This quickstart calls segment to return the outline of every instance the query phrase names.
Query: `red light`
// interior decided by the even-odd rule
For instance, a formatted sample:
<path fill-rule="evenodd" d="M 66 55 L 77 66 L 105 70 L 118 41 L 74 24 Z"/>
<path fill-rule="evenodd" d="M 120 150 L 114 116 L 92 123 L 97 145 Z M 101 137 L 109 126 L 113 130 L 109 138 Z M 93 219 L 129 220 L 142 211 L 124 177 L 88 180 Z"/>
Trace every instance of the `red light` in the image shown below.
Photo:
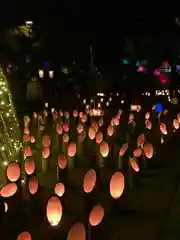
<path fill-rule="evenodd" d="M 162 84 L 166 84 L 167 83 L 167 79 L 162 78 L 161 80 L 160 78 L 160 80 Z"/>
<path fill-rule="evenodd" d="M 144 67 L 143 66 L 139 66 L 137 71 L 139 72 L 143 72 L 144 71 Z"/>
<path fill-rule="evenodd" d="M 163 66 L 164 68 L 168 68 L 169 64 L 166 60 L 164 63 L 163 61 Z"/>

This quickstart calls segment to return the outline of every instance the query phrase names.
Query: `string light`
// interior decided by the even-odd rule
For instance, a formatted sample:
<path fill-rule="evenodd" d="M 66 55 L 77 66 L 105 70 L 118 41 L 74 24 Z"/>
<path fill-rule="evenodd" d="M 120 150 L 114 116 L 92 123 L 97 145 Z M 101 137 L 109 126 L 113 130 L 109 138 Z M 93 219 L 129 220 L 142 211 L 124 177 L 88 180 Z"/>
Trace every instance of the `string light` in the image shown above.
<path fill-rule="evenodd" d="M 7 166 L 9 161 L 11 161 L 17 159 L 21 146 L 21 135 L 18 121 L 16 117 L 15 108 L 14 108 L 12 99 L 7 80 L 6 79 L 2 71 L 2 69 L 0 69 L 0 131 L 3 137 L 0 137 L 0 146 L 1 144 L 0 151 L 0 159 L 4 166 Z"/>

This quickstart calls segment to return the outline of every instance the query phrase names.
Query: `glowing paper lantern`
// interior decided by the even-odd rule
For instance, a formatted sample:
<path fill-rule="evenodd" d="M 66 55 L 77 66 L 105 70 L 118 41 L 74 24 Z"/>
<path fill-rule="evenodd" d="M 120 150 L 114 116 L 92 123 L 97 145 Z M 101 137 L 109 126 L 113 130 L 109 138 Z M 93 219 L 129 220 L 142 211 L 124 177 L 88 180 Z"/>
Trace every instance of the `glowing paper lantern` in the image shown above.
<path fill-rule="evenodd" d="M 32 150 L 30 146 L 28 146 L 24 148 L 24 158 L 31 156 L 32 156 Z"/>
<path fill-rule="evenodd" d="M 113 136 L 114 132 L 114 127 L 111 125 L 109 125 L 107 129 L 107 132 L 108 136 L 111 136 L 109 137 Z"/>
<path fill-rule="evenodd" d="M 55 186 L 55 191 L 54 189 L 55 193 L 56 194 L 60 197 L 62 197 L 64 195 L 65 191 L 65 187 L 63 183 L 57 183 Z"/>
<path fill-rule="evenodd" d="M 38 184 L 39 186 L 38 181 L 36 177 L 31 177 L 31 179 L 29 181 L 29 192 L 33 195 L 37 192 L 38 188 Z"/>
<path fill-rule="evenodd" d="M 23 232 L 21 233 L 20 233 L 17 239 L 18 240 L 32 240 L 31 235 L 29 232 Z"/>
<path fill-rule="evenodd" d="M 140 134 L 142 135 L 138 136 L 137 141 L 137 146 L 139 147 L 143 147 L 144 141 L 145 143 L 145 138 L 144 134 Z"/>
<path fill-rule="evenodd" d="M 109 146 L 107 142 L 102 142 L 100 145 L 100 152 L 103 157 L 107 157 L 109 153 Z"/>
<path fill-rule="evenodd" d="M 19 164 L 15 162 L 11 162 L 7 167 L 6 174 L 9 181 L 14 182 L 15 182 L 19 179 L 20 175 L 20 169 Z"/>
<path fill-rule="evenodd" d="M 88 135 L 91 140 L 95 139 L 96 133 L 95 129 L 91 127 L 90 126 L 88 133 Z"/>
<path fill-rule="evenodd" d="M 52 197 L 48 200 L 48 201 L 46 209 L 46 214 L 48 221 L 49 222 L 51 226 L 57 226 L 61 220 L 62 216 L 62 206 L 60 201 L 58 197 L 54 196 Z"/>
<path fill-rule="evenodd" d="M 30 131 L 28 127 L 25 127 L 24 132 L 25 135 L 29 135 L 30 133 Z"/>
<path fill-rule="evenodd" d="M 49 157 L 50 155 L 50 149 L 51 148 L 47 147 L 43 149 L 42 153 L 42 157 L 45 159 Z"/>
<path fill-rule="evenodd" d="M 78 124 L 77 129 L 77 131 L 80 135 L 83 131 L 83 125 L 82 124 Z"/>
<path fill-rule="evenodd" d="M 148 111 L 145 115 L 145 119 L 148 120 L 149 120 L 150 116 L 150 113 Z"/>
<path fill-rule="evenodd" d="M 49 135 L 44 135 L 43 138 L 42 142 L 43 140 L 43 146 L 46 148 L 50 147 L 51 142 L 50 137 Z"/>
<path fill-rule="evenodd" d="M 86 233 L 85 228 L 83 224 L 79 222 L 78 222 L 74 224 L 71 228 L 68 234 L 67 240 L 86 240 Z"/>
<path fill-rule="evenodd" d="M 74 110 L 73 113 L 74 118 L 77 118 L 78 116 L 78 111 L 76 110 Z"/>
<path fill-rule="evenodd" d="M 13 196 L 17 191 L 17 185 L 14 183 L 10 183 L 1 188 L 0 193 L 1 196 L 7 198 Z"/>
<path fill-rule="evenodd" d="M 173 125 L 176 130 L 179 129 L 179 123 L 177 119 L 174 119 L 173 121 Z"/>
<path fill-rule="evenodd" d="M 129 161 L 130 165 L 134 171 L 139 172 L 139 167 L 136 161 L 132 158 L 130 158 Z"/>
<path fill-rule="evenodd" d="M 142 152 L 141 148 L 138 148 L 133 151 L 133 155 L 138 158 L 139 157 L 141 156 Z"/>
<path fill-rule="evenodd" d="M 153 154 L 153 148 L 152 144 L 148 143 L 145 143 L 144 146 L 144 151 L 145 155 L 148 159 L 152 158 Z"/>
<path fill-rule="evenodd" d="M 68 143 L 69 141 L 69 135 L 66 133 L 64 133 L 63 136 L 63 141 L 64 143 Z"/>
<path fill-rule="evenodd" d="M 24 166 L 26 173 L 29 175 L 33 174 L 35 170 L 35 164 L 34 160 L 30 158 L 29 160 L 28 157 L 25 161 Z"/>
<path fill-rule="evenodd" d="M 69 132 L 69 126 L 66 122 L 65 124 L 64 122 L 63 127 L 64 132 L 67 132 L 65 133 Z"/>
<path fill-rule="evenodd" d="M 65 156 L 64 155 L 60 155 L 59 157 L 58 155 L 58 165 L 60 169 L 62 169 L 66 168 L 67 164 L 67 160 Z"/>
<path fill-rule="evenodd" d="M 30 138 L 30 142 L 32 143 L 36 143 L 34 142 L 36 141 L 34 136 L 31 136 Z"/>
<path fill-rule="evenodd" d="M 116 116 L 113 120 L 115 126 L 118 126 L 119 124 L 119 120 Z"/>
<path fill-rule="evenodd" d="M 124 156 L 124 155 L 126 152 L 128 148 L 128 143 L 124 143 L 120 149 L 119 154 L 120 157 Z"/>
<path fill-rule="evenodd" d="M 122 194 L 124 190 L 125 184 L 124 177 L 122 173 L 120 172 L 115 172 L 112 176 L 111 178 L 109 188 L 110 186 L 110 192 L 111 196 L 115 199 L 118 199 Z"/>
<path fill-rule="evenodd" d="M 30 140 L 30 136 L 28 134 L 24 134 L 23 138 L 23 142 L 29 142 Z"/>
<path fill-rule="evenodd" d="M 68 150 L 68 156 L 73 157 L 76 155 L 77 149 L 76 144 L 75 143 L 71 143 L 70 145 L 69 143 Z"/>
<path fill-rule="evenodd" d="M 95 121 L 92 122 L 92 126 L 97 134 L 98 131 L 98 127 L 99 129 L 98 123 Z"/>
<path fill-rule="evenodd" d="M 161 123 L 160 126 L 160 131 L 165 135 L 167 135 L 167 131 L 166 126 L 164 123 Z"/>
<path fill-rule="evenodd" d="M 89 217 L 89 222 L 91 226 L 96 226 L 100 224 L 104 216 L 104 208 L 100 205 L 96 205 L 91 211 Z"/>
<path fill-rule="evenodd" d="M 85 175 L 83 185 L 84 192 L 89 193 L 94 189 L 96 182 L 96 173 L 94 169 L 90 169 Z"/>
<path fill-rule="evenodd" d="M 61 125 L 60 124 L 56 124 L 56 130 L 59 135 L 61 135 L 63 131 L 63 129 Z"/>
<path fill-rule="evenodd" d="M 96 137 L 96 142 L 97 144 L 101 144 L 101 143 L 103 140 L 103 136 L 102 132 L 97 132 Z"/>

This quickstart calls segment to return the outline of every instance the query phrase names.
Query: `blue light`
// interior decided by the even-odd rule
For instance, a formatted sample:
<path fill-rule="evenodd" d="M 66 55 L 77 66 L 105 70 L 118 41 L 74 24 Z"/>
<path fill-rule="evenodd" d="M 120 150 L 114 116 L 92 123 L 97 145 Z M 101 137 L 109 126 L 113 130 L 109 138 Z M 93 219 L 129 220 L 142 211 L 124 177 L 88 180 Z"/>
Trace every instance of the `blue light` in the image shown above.
<path fill-rule="evenodd" d="M 49 62 L 45 61 L 44 63 L 43 61 L 43 67 L 44 69 L 49 70 Z"/>
<path fill-rule="evenodd" d="M 137 68 L 140 64 L 140 62 L 138 61 L 136 61 L 136 66 Z"/>
<path fill-rule="evenodd" d="M 164 110 L 164 108 L 162 104 L 160 103 L 158 103 L 154 106 L 156 106 L 156 112 L 159 113 L 163 112 Z"/>

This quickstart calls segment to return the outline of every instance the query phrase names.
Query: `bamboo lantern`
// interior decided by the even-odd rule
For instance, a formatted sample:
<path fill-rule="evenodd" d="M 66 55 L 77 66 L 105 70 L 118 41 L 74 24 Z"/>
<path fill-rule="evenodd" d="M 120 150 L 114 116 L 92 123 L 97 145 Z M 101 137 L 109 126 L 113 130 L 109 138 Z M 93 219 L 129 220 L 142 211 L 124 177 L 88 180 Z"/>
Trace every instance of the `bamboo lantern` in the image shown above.
<path fill-rule="evenodd" d="M 29 142 L 30 140 L 30 136 L 28 134 L 24 134 L 23 138 L 23 142 Z"/>
<path fill-rule="evenodd" d="M 144 149 L 144 153 L 147 158 L 150 159 L 153 157 L 153 147 L 151 143 L 145 143 L 143 149 Z"/>
<path fill-rule="evenodd" d="M 0 195 L 5 198 L 8 198 L 13 196 L 17 191 L 17 185 L 14 183 L 10 183 L 2 187 L 0 191 Z"/>
<path fill-rule="evenodd" d="M 43 142 L 43 147 L 45 148 L 49 148 L 51 143 L 51 140 L 49 135 L 44 135 L 42 140 Z"/>
<path fill-rule="evenodd" d="M 85 113 L 81 119 L 82 123 L 85 123 L 87 120 L 87 115 Z"/>
<path fill-rule="evenodd" d="M 24 146 L 24 159 L 28 158 L 26 157 L 31 157 L 32 155 L 32 150 L 30 146 L 26 146 L 25 148 Z"/>
<path fill-rule="evenodd" d="M 150 113 L 148 111 L 145 115 L 145 119 L 148 120 L 150 119 Z"/>
<path fill-rule="evenodd" d="M 110 180 L 109 189 L 110 189 L 110 193 L 112 197 L 112 198 L 116 199 L 120 198 L 124 190 L 125 186 L 125 182 L 123 174 L 120 172 L 115 172 L 112 176 Z"/>
<path fill-rule="evenodd" d="M 83 224 L 79 222 L 76 222 L 71 228 L 68 234 L 67 240 L 86 240 L 86 233 L 85 228 Z"/>
<path fill-rule="evenodd" d="M 107 129 L 107 135 L 110 137 L 112 137 L 114 133 L 114 127 L 111 125 L 109 125 Z"/>
<path fill-rule="evenodd" d="M 100 146 L 99 162 L 100 167 L 103 167 L 104 165 L 104 158 L 108 157 L 109 153 L 109 147 L 108 143 L 104 141 L 104 142 L 101 143 Z"/>
<path fill-rule="evenodd" d="M 180 113 L 177 114 L 177 119 L 180 124 Z"/>
<path fill-rule="evenodd" d="M 102 131 L 101 133 L 100 131 L 96 133 L 96 142 L 97 144 L 101 144 L 103 140 L 103 136 Z"/>
<path fill-rule="evenodd" d="M 104 209 L 101 205 L 97 205 L 95 206 L 94 206 L 90 213 L 89 218 L 89 222 L 90 226 L 97 226 L 102 222 L 104 215 Z"/>
<path fill-rule="evenodd" d="M 47 170 L 48 166 L 48 159 L 50 155 L 50 149 L 48 146 L 46 149 L 45 147 L 42 151 L 42 170 L 45 171 Z"/>
<path fill-rule="evenodd" d="M 78 134 L 81 134 L 83 131 L 83 125 L 82 124 L 78 124 L 77 126 L 77 130 Z"/>
<path fill-rule="evenodd" d="M 160 123 L 160 130 L 163 135 L 167 135 L 168 131 L 167 133 L 166 125 L 164 123 Z"/>
<path fill-rule="evenodd" d="M 37 178 L 33 176 L 33 177 L 30 178 L 29 183 L 29 191 L 32 195 L 36 194 L 38 190 L 38 186 L 39 184 Z"/>
<path fill-rule="evenodd" d="M 69 131 L 69 125 L 66 123 L 63 124 L 63 129 L 65 133 L 68 133 Z"/>
<path fill-rule="evenodd" d="M 118 166 L 119 169 L 123 168 L 122 167 L 122 165 L 123 161 L 122 163 L 123 157 L 127 151 L 128 147 L 128 143 L 124 143 L 121 147 L 119 151 Z"/>
<path fill-rule="evenodd" d="M 64 195 L 65 191 L 65 187 L 63 183 L 58 183 L 55 185 L 55 189 L 54 190 L 56 195 L 59 195 L 57 196 L 62 197 Z"/>
<path fill-rule="evenodd" d="M 30 142 L 33 143 L 35 143 L 36 140 L 34 136 L 31 136 L 30 138 Z"/>
<path fill-rule="evenodd" d="M 58 124 L 56 124 L 56 131 L 60 136 L 63 132 L 63 130 L 62 125 Z"/>
<path fill-rule="evenodd" d="M 63 135 L 62 148 L 63 152 L 66 153 L 67 151 L 68 144 L 69 140 L 69 136 L 68 133 L 64 133 Z"/>
<path fill-rule="evenodd" d="M 31 158 L 29 159 L 28 157 L 25 161 L 24 165 L 25 171 L 28 175 L 32 175 L 34 173 L 35 169 L 35 163 L 33 159 Z"/>
<path fill-rule="evenodd" d="M 6 173 L 8 180 L 12 182 L 16 182 L 20 177 L 20 168 L 19 164 L 15 162 L 12 162 L 8 164 L 6 171 Z"/>
<path fill-rule="evenodd" d="M 137 141 L 137 146 L 143 148 L 144 143 L 145 141 L 145 137 L 143 133 L 142 134 L 138 136 Z"/>
<path fill-rule="evenodd" d="M 179 123 L 177 119 L 174 119 L 173 122 L 173 126 L 176 130 L 179 129 Z"/>
<path fill-rule="evenodd" d="M 70 143 L 68 147 L 68 168 L 72 169 L 74 165 L 74 158 L 77 152 L 77 147 L 75 143 Z"/>
<path fill-rule="evenodd" d="M 92 127 L 90 127 L 88 133 L 88 135 L 91 140 L 95 139 L 96 133 L 95 129 Z"/>
<path fill-rule="evenodd" d="M 75 110 L 73 112 L 73 117 L 76 118 L 78 117 L 78 112 L 79 111 Z"/>
<path fill-rule="evenodd" d="M 137 162 L 132 158 L 130 158 L 129 161 L 129 163 L 131 167 L 135 172 L 139 172 L 139 167 Z"/>
<path fill-rule="evenodd" d="M 102 127 L 104 123 L 103 117 L 102 116 L 99 120 L 98 125 L 99 123 L 99 127 Z"/>
<path fill-rule="evenodd" d="M 24 129 L 24 133 L 25 135 L 29 135 L 30 133 L 30 131 L 28 127 L 25 127 Z"/>
<path fill-rule="evenodd" d="M 23 232 L 21 233 L 20 233 L 17 239 L 18 240 L 32 240 L 31 235 L 29 232 Z"/>
<path fill-rule="evenodd" d="M 70 115 L 68 111 L 65 111 L 64 113 L 64 117 L 68 120 L 70 116 Z"/>
<path fill-rule="evenodd" d="M 139 157 L 141 156 L 142 152 L 141 148 L 136 148 L 133 152 L 134 157 L 138 158 Z"/>
<path fill-rule="evenodd" d="M 83 186 L 84 192 L 88 193 L 92 192 L 92 191 L 94 188 L 96 183 L 96 179 L 97 179 L 96 173 L 94 169 L 91 169 L 85 174 L 84 179 Z"/>
<path fill-rule="evenodd" d="M 51 226 L 55 227 L 56 226 L 60 223 L 62 216 L 62 206 L 60 201 L 58 197 L 54 196 L 52 196 L 48 201 L 46 209 L 46 213 L 47 219 Z"/>
<path fill-rule="evenodd" d="M 67 160 L 65 156 L 63 155 L 59 155 L 58 158 L 58 167 L 61 169 L 65 169 L 67 165 Z"/>
<path fill-rule="evenodd" d="M 150 130 L 151 130 L 152 126 L 151 122 L 149 121 L 151 120 L 146 120 L 145 123 L 147 129 Z"/>
<path fill-rule="evenodd" d="M 99 127 L 97 121 L 93 121 L 91 125 L 97 134 Z"/>

